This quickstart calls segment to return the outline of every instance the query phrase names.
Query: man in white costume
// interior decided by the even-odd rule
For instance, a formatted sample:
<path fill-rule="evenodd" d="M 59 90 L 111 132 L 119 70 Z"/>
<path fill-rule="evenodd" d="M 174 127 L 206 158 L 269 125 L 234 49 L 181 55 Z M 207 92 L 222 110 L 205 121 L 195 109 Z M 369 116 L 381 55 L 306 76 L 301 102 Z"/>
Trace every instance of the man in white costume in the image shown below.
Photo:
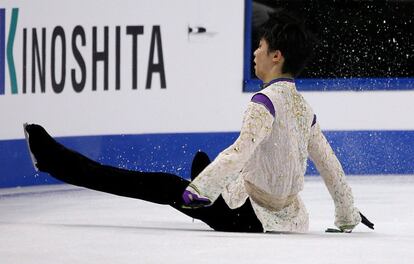
<path fill-rule="evenodd" d="M 313 160 L 324 180 L 335 203 L 335 224 L 340 232 L 349 232 L 361 221 L 372 229 L 373 225 L 354 207 L 352 192 L 345 180 L 344 173 L 340 164 L 321 131 L 315 115 L 311 108 L 297 91 L 293 79 L 304 66 L 312 47 L 312 39 L 301 23 L 286 12 L 273 14 L 265 25 L 259 47 L 255 52 L 255 70 L 257 75 L 265 84 L 265 88 L 254 95 L 246 110 L 240 135 L 236 142 L 226 149 L 211 163 L 207 155 L 201 151 L 196 154 L 191 169 L 191 182 L 177 175 L 160 172 L 147 172 L 127 170 L 101 164 L 65 147 L 50 136 L 42 126 L 33 124 L 23 126 L 32 160 L 35 168 L 67 183 L 117 195 L 139 199 L 155 203 L 168 205 L 193 218 L 200 219 L 216 231 L 253 232 L 280 231 L 297 232 L 306 232 L 308 228 L 308 214 L 298 193 L 303 189 L 304 177 L 308 156 Z"/>
<path fill-rule="evenodd" d="M 271 16 L 268 22 L 264 25 L 259 46 L 254 53 L 255 73 L 264 83 L 264 88 L 253 96 L 245 113 L 240 135 L 234 143 L 224 151 L 190 183 L 183 195 L 188 207 L 207 206 L 214 203 L 221 194 L 227 204 L 231 209 L 239 208 L 249 199 L 257 217 L 261 223 L 264 231 L 306 232 L 308 228 L 308 214 L 299 194 L 303 188 L 308 156 L 314 162 L 324 181 L 335 204 L 335 225 L 343 232 L 351 232 L 353 228 L 361 222 L 361 215 L 355 206 L 351 189 L 346 182 L 344 172 L 341 165 L 323 134 L 312 109 L 302 96 L 297 92 L 293 78 L 298 75 L 303 68 L 311 53 L 313 41 L 311 35 L 296 18 L 285 12 L 280 12 Z"/>

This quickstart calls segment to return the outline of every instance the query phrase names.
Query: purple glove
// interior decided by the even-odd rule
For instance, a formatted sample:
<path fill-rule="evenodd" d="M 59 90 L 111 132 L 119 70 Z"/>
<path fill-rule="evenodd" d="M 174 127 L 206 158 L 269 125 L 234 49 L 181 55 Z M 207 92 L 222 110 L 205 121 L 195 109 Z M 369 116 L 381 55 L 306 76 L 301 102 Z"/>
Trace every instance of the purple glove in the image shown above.
<path fill-rule="evenodd" d="M 188 187 L 187 187 L 182 196 L 183 200 L 184 204 L 183 202 L 182 208 L 189 209 L 195 209 L 208 206 L 212 205 L 210 199 L 199 194 L 198 193 L 195 189 L 190 186 Z"/>

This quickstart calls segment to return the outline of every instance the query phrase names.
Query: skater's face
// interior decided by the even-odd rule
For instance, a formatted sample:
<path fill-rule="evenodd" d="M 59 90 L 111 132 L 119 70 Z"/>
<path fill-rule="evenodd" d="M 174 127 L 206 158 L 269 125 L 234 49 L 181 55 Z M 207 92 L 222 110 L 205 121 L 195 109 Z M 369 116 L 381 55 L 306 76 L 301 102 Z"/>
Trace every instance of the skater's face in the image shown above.
<path fill-rule="evenodd" d="M 266 40 L 262 38 L 259 43 L 258 48 L 254 51 L 254 55 L 255 71 L 256 76 L 264 82 L 268 82 L 272 80 L 272 76 L 276 71 L 280 70 L 281 65 L 280 64 L 283 58 L 281 53 L 279 50 L 273 51 L 269 51 L 268 44 Z"/>

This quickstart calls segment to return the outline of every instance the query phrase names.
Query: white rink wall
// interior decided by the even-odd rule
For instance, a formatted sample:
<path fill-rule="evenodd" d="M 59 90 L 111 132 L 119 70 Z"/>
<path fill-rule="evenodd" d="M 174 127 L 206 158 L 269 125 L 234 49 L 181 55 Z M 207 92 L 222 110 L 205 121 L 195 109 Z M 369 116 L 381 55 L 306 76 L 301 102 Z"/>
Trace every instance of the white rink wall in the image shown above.
<path fill-rule="evenodd" d="M 0 120 L 6 126 L 0 132 L 0 139 L 14 139 L 22 137 L 20 126 L 23 121 L 38 122 L 47 125 L 56 135 L 63 136 L 75 135 L 126 134 L 163 132 L 224 131 L 237 129 L 242 109 L 249 96 L 242 95 L 243 39 L 244 8 L 243 1 L 122 1 L 118 2 L 106 1 L 48 1 L 33 2 L 21 1 L 6 1 L 6 25 L 10 22 L 12 8 L 20 8 L 14 48 L 14 59 L 17 73 L 18 93 L 12 95 L 9 88 L 10 80 L 6 73 L 6 94 L 0 98 L 1 113 L 13 112 L 13 115 L 1 115 Z M 52 86 L 51 60 L 52 32 L 58 25 L 64 29 L 66 40 L 66 80 L 62 93 L 56 94 Z M 36 30 L 40 44 L 42 27 L 46 29 L 45 92 L 41 94 L 38 71 L 32 72 L 32 30 Z M 75 38 L 86 67 L 86 82 L 82 92 L 75 92 L 71 80 L 71 71 L 75 70 L 78 82 L 81 78 L 80 67 L 74 56 L 71 44 L 73 40 L 73 30 L 79 24 L 85 31 L 85 45 L 81 46 L 81 36 Z M 97 62 L 97 89 L 93 92 L 93 26 L 97 29 L 97 51 L 104 51 L 104 28 L 108 26 L 108 90 L 104 92 L 104 62 Z M 153 64 L 158 64 L 162 54 L 166 88 L 162 88 L 160 72 L 153 72 L 150 90 L 146 88 L 148 68 L 151 44 L 154 48 Z M 116 90 L 116 26 L 120 26 L 120 77 L 120 90 Z M 141 27 L 144 33 L 136 35 L 137 71 L 133 74 L 133 35 L 127 33 L 127 27 Z M 56 37 L 56 79 L 61 79 L 62 51 L 61 38 Z M 26 93 L 23 93 L 23 29 L 27 29 Z M 209 34 L 188 35 L 188 26 L 193 27 L 204 26 Z M 160 26 L 159 42 L 151 41 L 153 26 Z M 31 92 L 34 75 L 36 79 L 36 93 Z M 133 89 L 134 74 L 137 79 L 137 88 Z"/>

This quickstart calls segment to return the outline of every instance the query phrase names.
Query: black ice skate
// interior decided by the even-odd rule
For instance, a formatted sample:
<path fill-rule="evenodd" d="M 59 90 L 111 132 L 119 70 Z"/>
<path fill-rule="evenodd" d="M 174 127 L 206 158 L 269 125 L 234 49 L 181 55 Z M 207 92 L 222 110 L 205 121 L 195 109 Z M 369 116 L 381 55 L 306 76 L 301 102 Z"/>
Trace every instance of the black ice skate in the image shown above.
<path fill-rule="evenodd" d="M 29 134 L 27 130 L 28 123 L 24 123 L 23 125 L 25 137 L 28 149 L 31 159 L 33 166 L 36 171 L 39 171 L 39 169 L 37 165 L 37 161 L 31 149 L 29 141 Z"/>
<path fill-rule="evenodd" d="M 192 162 L 191 171 L 191 181 L 192 181 L 208 166 L 211 162 L 208 156 L 205 152 L 199 151 L 195 154 L 195 155 Z"/>
<path fill-rule="evenodd" d="M 37 171 L 49 172 L 49 169 L 56 166 L 59 161 L 62 157 L 61 156 L 63 147 L 52 138 L 42 126 L 35 124 L 29 124 L 25 123 L 23 127 L 28 147 L 34 168 Z"/>

